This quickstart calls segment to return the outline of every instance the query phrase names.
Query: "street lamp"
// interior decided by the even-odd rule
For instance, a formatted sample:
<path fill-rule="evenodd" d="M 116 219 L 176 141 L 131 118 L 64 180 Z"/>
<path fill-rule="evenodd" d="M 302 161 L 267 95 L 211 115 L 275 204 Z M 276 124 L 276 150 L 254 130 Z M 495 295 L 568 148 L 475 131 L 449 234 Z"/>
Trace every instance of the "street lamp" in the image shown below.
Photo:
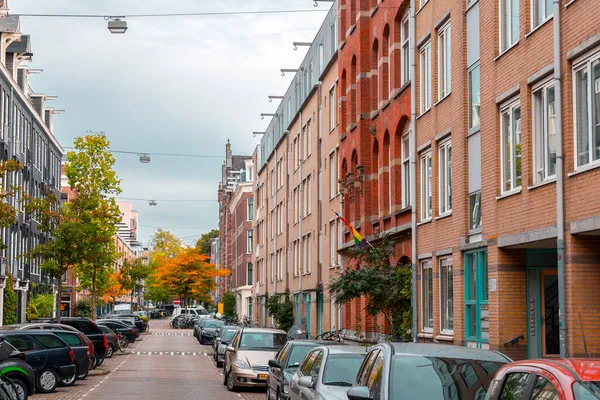
<path fill-rule="evenodd" d="M 127 21 L 121 19 L 121 17 L 107 17 L 108 21 L 108 27 L 109 31 L 113 34 L 123 34 L 127 31 L 128 27 L 127 25 Z"/>
<path fill-rule="evenodd" d="M 141 155 L 140 153 L 139 159 L 141 163 L 146 164 L 150 162 L 151 160 L 150 155 L 146 153 L 142 153 Z"/>

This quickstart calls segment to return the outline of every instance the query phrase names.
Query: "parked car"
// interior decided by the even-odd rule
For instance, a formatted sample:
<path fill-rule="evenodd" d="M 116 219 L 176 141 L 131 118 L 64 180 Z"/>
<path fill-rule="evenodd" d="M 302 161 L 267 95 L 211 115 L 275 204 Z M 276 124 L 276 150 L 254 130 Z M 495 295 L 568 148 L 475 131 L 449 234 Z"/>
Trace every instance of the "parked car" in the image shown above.
<path fill-rule="evenodd" d="M 140 332 L 144 332 L 148 329 L 148 324 L 137 315 L 135 314 L 121 314 L 113 316 L 110 318 L 122 319 L 126 319 L 131 320 L 132 317 L 133 319 L 133 324 L 138 328 Z"/>
<path fill-rule="evenodd" d="M 224 322 L 217 319 L 213 319 L 203 318 L 199 319 L 194 329 L 197 330 L 197 338 L 200 344 L 202 345 L 206 343 L 212 344 L 216 336 L 216 332 L 218 328 L 224 326 Z"/>
<path fill-rule="evenodd" d="M 98 326 L 102 332 L 106 334 L 108 345 L 106 354 L 106 358 L 111 358 L 115 351 L 119 349 L 118 341 L 118 337 L 117 333 L 108 327 L 98 324 Z"/>
<path fill-rule="evenodd" d="M 202 307 L 195 308 L 191 307 L 185 308 L 178 307 L 173 310 L 172 315 L 174 317 L 176 317 L 180 315 L 187 315 L 185 314 L 198 316 L 200 318 L 207 318 L 211 317 L 207 310 Z"/>
<path fill-rule="evenodd" d="M 96 367 L 96 359 L 93 344 L 89 338 L 81 332 L 71 326 L 63 324 L 45 323 L 24 323 L 22 324 L 18 324 L 2 327 L 2 329 L 9 330 L 34 330 L 41 329 L 55 331 L 57 330 L 62 331 L 66 331 L 78 333 L 80 337 L 84 342 L 90 355 L 89 360 L 89 366 L 86 371 L 85 367 L 78 369 L 77 379 L 82 380 L 86 378 L 88 374 L 88 372 Z"/>
<path fill-rule="evenodd" d="M 96 367 L 102 364 L 106 355 L 108 344 L 106 336 L 92 320 L 86 318 L 68 317 L 61 317 L 61 324 L 72 326 L 88 337 L 94 345 L 94 352 L 96 359 Z M 55 318 L 49 322 L 56 323 Z"/>
<path fill-rule="evenodd" d="M 27 357 L 24 353 L 19 351 L 1 337 L 0 339 L 0 376 L 10 378 L 14 385 L 18 400 L 27 400 L 29 396 L 34 395 L 35 379 L 35 374 L 32 368 L 27 362 Z"/>
<path fill-rule="evenodd" d="M 26 354 L 27 362 L 35 372 L 37 391 L 43 393 L 49 393 L 54 391 L 59 383 L 74 380 L 76 376 L 76 369 L 74 352 L 66 343 L 51 332 L 40 330 L 33 330 L 29 331 L 4 331 L 0 332 L 0 336 L 18 350 Z"/>
<path fill-rule="evenodd" d="M 80 332 L 75 332 L 64 330 L 49 330 L 65 342 L 71 349 L 74 355 L 74 361 L 76 368 L 76 376 L 60 383 L 64 386 L 70 386 L 74 385 L 76 380 L 82 380 L 87 377 L 90 369 L 91 363 L 90 361 L 91 355 L 90 351 L 83 337 L 86 337 Z"/>
<path fill-rule="evenodd" d="M 499 369 L 495 376 L 487 395 L 486 399 L 494 400 L 499 399 L 520 399 L 524 400 L 537 399 L 562 400 L 583 400 L 600 398 L 600 359 L 546 359 L 542 360 L 524 360 L 505 365 Z"/>
<path fill-rule="evenodd" d="M 267 380 L 267 399 L 280 399 L 284 400 L 288 399 L 290 379 L 298 369 L 306 356 L 311 350 L 318 346 L 345 346 L 343 342 L 329 341 L 293 340 L 287 342 L 283 348 L 278 352 L 275 358 L 269 361 L 269 374 Z M 363 347 L 363 356 L 365 352 Z"/>
<path fill-rule="evenodd" d="M 136 328 L 131 325 L 115 319 L 105 319 L 101 320 L 97 320 L 96 322 L 98 325 L 102 325 L 107 327 L 114 331 L 123 335 L 131 343 L 135 342 L 135 341 L 138 336 L 136 332 Z"/>
<path fill-rule="evenodd" d="M 214 357 L 216 364 L 217 368 L 222 368 L 224 360 L 227 347 L 230 345 L 235 335 L 240 328 L 227 330 L 224 334 L 220 339 L 218 343 L 219 343 L 217 347 L 214 352 Z"/>
<path fill-rule="evenodd" d="M 451 345 L 416 343 L 381 343 L 370 348 L 357 375 L 355 385 L 347 391 L 347 397 L 351 400 L 371 400 L 420 399 L 440 400 L 448 398 L 483 400 L 495 373 L 503 365 L 513 360 L 498 352 Z"/>
<path fill-rule="evenodd" d="M 346 399 L 346 393 L 353 384 L 366 353 L 364 347 L 356 346 L 319 346 L 310 351 L 306 356 L 294 375 L 290 378 L 289 395 L 290 400 L 326 400 Z"/>
<path fill-rule="evenodd" d="M 242 328 L 235 336 L 230 346 L 227 347 L 224 365 L 224 383 L 229 391 L 235 391 L 240 387 L 265 387 L 268 374 L 268 363 L 286 343 L 287 335 L 285 331 L 277 329 L 257 328 Z"/>
<path fill-rule="evenodd" d="M 233 325 L 224 325 L 219 328 L 217 328 L 216 332 L 216 336 L 214 340 L 212 345 L 213 353 L 213 358 L 216 362 L 217 360 L 217 351 L 220 346 L 221 341 L 222 337 L 227 331 L 232 330 L 236 332 L 239 330 L 239 326 Z"/>

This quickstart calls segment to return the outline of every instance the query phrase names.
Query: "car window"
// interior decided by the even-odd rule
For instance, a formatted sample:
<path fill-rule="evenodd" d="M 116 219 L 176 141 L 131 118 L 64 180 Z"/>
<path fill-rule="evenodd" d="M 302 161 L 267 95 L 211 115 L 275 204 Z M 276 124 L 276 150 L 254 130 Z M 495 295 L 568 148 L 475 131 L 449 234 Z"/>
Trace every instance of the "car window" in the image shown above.
<path fill-rule="evenodd" d="M 205 324 L 203 327 L 210 328 L 218 328 L 223 326 L 224 324 L 224 322 L 220 321 L 210 321 L 206 323 Z"/>
<path fill-rule="evenodd" d="M 283 364 L 284 361 L 292 346 L 290 343 L 287 343 L 277 354 L 275 358 L 278 363 Z"/>
<path fill-rule="evenodd" d="M 372 368 L 367 382 L 367 386 L 371 395 L 371 398 L 376 399 L 380 398 L 382 379 L 383 370 L 384 364 L 384 355 L 381 351 L 378 356 L 373 360 L 375 360 Z"/>
<path fill-rule="evenodd" d="M 507 375 L 500 394 L 500 400 L 519 400 L 524 399 L 525 394 L 527 387 L 530 375 L 529 373 L 512 373 Z"/>
<path fill-rule="evenodd" d="M 317 355 L 318 351 L 315 351 L 308 354 L 300 368 L 300 372 L 305 376 L 309 376 L 312 366 Z"/>
<path fill-rule="evenodd" d="M 538 376 L 532 393 L 532 400 L 557 400 L 560 398 L 558 393 L 553 384 L 548 380 L 541 376 Z"/>
<path fill-rule="evenodd" d="M 241 331 L 237 331 L 239 332 L 236 332 L 235 338 L 233 339 L 232 346 L 236 348 L 238 347 L 240 335 L 241 335 Z"/>
<path fill-rule="evenodd" d="M 55 332 L 56 337 L 57 336 L 70 346 L 80 346 L 84 345 L 80 339 L 77 334 L 73 333 L 61 332 Z"/>
<path fill-rule="evenodd" d="M 314 360 L 313 364 L 311 368 L 310 375 L 315 377 L 318 376 L 322 364 L 324 353 L 323 355 L 323 351 L 318 351 L 318 352 Z"/>
<path fill-rule="evenodd" d="M 314 347 L 314 345 L 297 345 L 292 348 L 290 356 L 287 364 L 287 368 L 297 368 L 302 362 L 306 356 Z"/>
<path fill-rule="evenodd" d="M 65 343 L 57 337 L 53 335 L 37 335 L 33 338 L 43 344 L 45 348 L 52 349 L 61 348 L 66 347 Z"/>
<path fill-rule="evenodd" d="M 286 334 L 282 333 L 267 332 L 245 331 L 241 335 L 239 348 L 243 350 L 279 350 L 286 344 Z"/>
<path fill-rule="evenodd" d="M 355 381 L 358 372 L 365 357 L 365 354 L 337 354 L 335 355 L 330 355 L 326 361 L 325 368 L 323 372 L 322 382 L 326 385 L 341 386 L 351 386 Z"/>
<path fill-rule="evenodd" d="M 366 360 L 363 363 L 362 369 L 360 371 L 360 375 L 357 380 L 358 386 L 366 386 L 368 381 L 369 375 L 372 367 L 380 351 L 377 349 L 368 353 Z"/>
<path fill-rule="evenodd" d="M 28 351 L 41 349 L 41 346 L 34 341 L 30 336 L 24 335 L 11 335 L 5 337 L 5 340 L 18 350 L 24 352 Z"/>

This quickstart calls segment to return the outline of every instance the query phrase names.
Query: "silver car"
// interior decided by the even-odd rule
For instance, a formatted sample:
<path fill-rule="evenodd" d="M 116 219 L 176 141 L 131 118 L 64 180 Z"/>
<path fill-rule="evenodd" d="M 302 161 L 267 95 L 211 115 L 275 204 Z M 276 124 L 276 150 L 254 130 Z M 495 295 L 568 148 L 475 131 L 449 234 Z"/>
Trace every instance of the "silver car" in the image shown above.
<path fill-rule="evenodd" d="M 354 383 L 359 369 L 366 354 L 365 347 L 353 346 L 321 346 L 315 348 L 305 357 L 298 370 L 292 377 L 290 382 L 289 397 L 292 400 L 347 400 L 347 392 Z"/>
<path fill-rule="evenodd" d="M 238 330 L 239 329 L 231 329 L 226 331 L 220 339 L 215 351 L 215 359 L 217 368 L 221 368 L 223 365 L 227 348 L 231 343 L 234 337 Z"/>

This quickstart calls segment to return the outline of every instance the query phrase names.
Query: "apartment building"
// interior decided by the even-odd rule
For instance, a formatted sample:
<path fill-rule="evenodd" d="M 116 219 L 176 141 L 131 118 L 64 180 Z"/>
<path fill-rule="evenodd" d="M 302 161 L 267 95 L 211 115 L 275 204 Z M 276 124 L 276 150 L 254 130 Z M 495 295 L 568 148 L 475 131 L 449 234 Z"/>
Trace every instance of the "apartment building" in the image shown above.
<path fill-rule="evenodd" d="M 411 239 L 411 206 L 410 185 L 411 167 L 409 147 L 411 88 L 409 72 L 409 50 L 408 1 L 372 1 L 340 0 L 340 45 L 338 67 L 340 82 L 338 94 L 340 102 L 339 115 L 340 124 L 339 167 L 340 190 L 343 196 L 343 216 L 370 242 L 375 243 L 385 236 L 394 241 L 396 249 L 394 262 L 407 263 L 412 258 Z M 344 327 L 350 331 L 357 331 L 366 340 L 377 340 L 379 333 L 384 333 L 388 328 L 385 320 L 367 315 L 365 309 L 365 299 L 344 306 Z M 341 254 L 354 245 L 354 240 L 350 230 L 343 228 Z M 352 260 L 344 260 L 345 264 L 352 268 Z"/>
<path fill-rule="evenodd" d="M 13 159 L 19 161 L 23 166 L 22 170 L 8 174 L 2 182 L 3 190 L 10 190 L 12 185 L 21 187 L 27 195 L 39 197 L 48 192 L 54 192 L 60 198 L 60 164 L 63 154 L 63 149 L 53 134 L 53 118 L 59 111 L 47 106 L 46 102 L 56 97 L 34 92 L 29 85 L 29 75 L 41 72 L 21 63 L 32 60 L 31 37 L 21 32 L 19 15 L 9 15 L 7 1 L 2 1 L 0 7 L 0 155 L 3 160 Z M 55 284 L 40 268 L 40 260 L 28 260 L 19 256 L 30 250 L 38 243 L 42 243 L 50 238 L 38 229 L 39 224 L 32 215 L 26 213 L 21 203 L 22 195 L 19 191 L 9 201 L 18 209 L 17 220 L 13 226 L 2 230 L 2 237 L 5 247 L 1 252 L 1 264 L 0 277 L 2 281 L 0 292 L 0 300 L 6 284 L 14 285 L 18 295 L 17 314 L 18 321 L 25 321 L 28 296 L 32 283 L 41 285 L 38 290 L 52 292 Z M 14 282 L 6 282 L 6 271 L 11 271 Z"/>
<path fill-rule="evenodd" d="M 414 86 L 416 103 L 417 190 L 418 330 L 419 338 L 501 351 L 516 359 L 565 355 L 576 357 L 595 352 L 600 344 L 599 315 L 594 311 L 600 302 L 598 265 L 600 261 L 600 206 L 593 194 L 599 185 L 600 133 L 598 129 L 600 90 L 600 3 L 594 0 L 551 1 L 535 0 L 502 0 L 491 2 L 474 0 L 416 1 L 415 41 L 416 81 Z M 564 236 L 564 255 L 558 248 Z"/>
<path fill-rule="evenodd" d="M 339 326 L 339 309 L 331 300 L 327 291 L 330 275 L 341 266 L 337 251 L 339 247 L 339 223 L 330 209 L 340 210 L 340 198 L 337 181 L 338 150 L 337 41 L 337 3 L 334 3 L 312 43 L 263 136 L 254 158 L 257 167 L 254 193 L 256 213 L 254 223 L 257 241 L 255 253 L 256 278 L 253 293 L 256 308 L 255 317 L 262 326 L 273 325 L 265 306 L 268 296 L 284 294 L 288 290 L 293 297 L 296 323 L 306 329 L 311 337 Z"/>

